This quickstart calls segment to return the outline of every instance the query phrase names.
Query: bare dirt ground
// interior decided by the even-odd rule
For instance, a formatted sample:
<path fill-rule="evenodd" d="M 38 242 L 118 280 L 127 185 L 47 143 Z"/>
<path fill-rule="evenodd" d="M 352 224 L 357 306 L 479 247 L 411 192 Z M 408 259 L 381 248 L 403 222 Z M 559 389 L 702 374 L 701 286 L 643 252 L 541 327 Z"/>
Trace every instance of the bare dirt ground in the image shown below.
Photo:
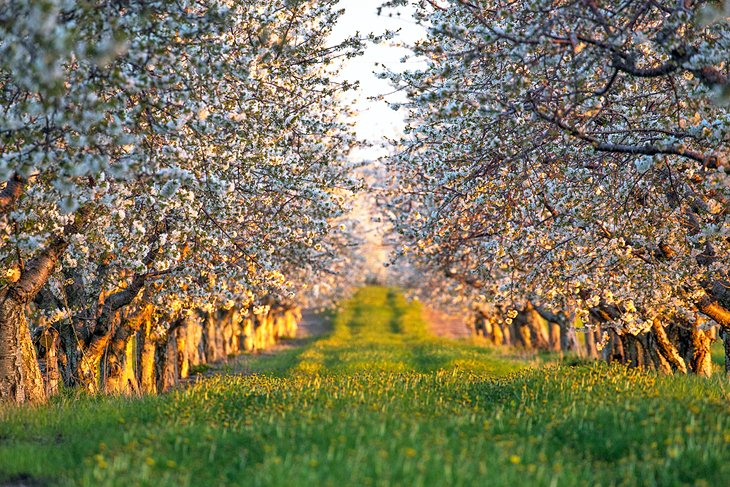
<path fill-rule="evenodd" d="M 424 319 L 428 322 L 431 332 L 440 337 L 449 338 L 466 338 L 470 336 L 470 331 L 462 317 L 451 315 L 435 309 L 424 307 L 423 312 Z"/>

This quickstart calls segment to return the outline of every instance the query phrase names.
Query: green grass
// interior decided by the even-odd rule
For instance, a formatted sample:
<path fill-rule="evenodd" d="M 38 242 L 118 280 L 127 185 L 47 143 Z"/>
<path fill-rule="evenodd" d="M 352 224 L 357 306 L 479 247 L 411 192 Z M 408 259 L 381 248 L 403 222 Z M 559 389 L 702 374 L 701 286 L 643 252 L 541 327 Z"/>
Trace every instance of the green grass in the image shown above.
<path fill-rule="evenodd" d="M 719 340 L 714 341 L 711 348 L 711 354 L 715 372 L 718 373 L 724 373 L 725 361 L 724 349 L 724 345 L 721 339 L 717 339 Z"/>
<path fill-rule="evenodd" d="M 247 366 L 255 375 L 218 376 L 165 396 L 131 400 L 107 398 L 62 398 L 43 408 L 5 411 L 0 418 L 0 484 L 14 477 L 73 485 L 153 485 L 157 486 L 276 485 L 342 486 L 347 485 L 508 485 L 725 485 L 730 475 L 730 406 L 727 380 L 656 376 L 604 365 L 527 364 L 477 344 L 436 339 L 428 334 L 417 303 L 408 303 L 395 291 L 374 287 L 363 289 L 334 314 L 332 334 L 303 347 L 253 361 Z"/>

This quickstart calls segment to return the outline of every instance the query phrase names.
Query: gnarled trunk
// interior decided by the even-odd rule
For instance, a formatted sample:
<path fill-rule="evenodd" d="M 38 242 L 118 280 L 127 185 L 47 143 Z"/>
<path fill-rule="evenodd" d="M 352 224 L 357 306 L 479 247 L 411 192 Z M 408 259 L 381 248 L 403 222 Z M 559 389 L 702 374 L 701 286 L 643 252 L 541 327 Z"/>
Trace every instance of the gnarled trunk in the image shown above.
<path fill-rule="evenodd" d="M 674 345 L 669 339 L 664 328 L 659 319 L 654 319 L 652 326 L 652 330 L 655 336 L 659 354 L 669 363 L 673 371 L 679 372 L 685 374 L 687 373 L 687 368 L 685 362 Z"/>

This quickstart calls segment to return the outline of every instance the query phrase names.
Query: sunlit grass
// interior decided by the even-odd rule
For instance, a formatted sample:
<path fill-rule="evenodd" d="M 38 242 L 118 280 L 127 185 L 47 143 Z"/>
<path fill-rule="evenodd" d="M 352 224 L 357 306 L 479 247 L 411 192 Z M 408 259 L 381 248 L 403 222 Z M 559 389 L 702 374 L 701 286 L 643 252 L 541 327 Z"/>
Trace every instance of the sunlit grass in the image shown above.
<path fill-rule="evenodd" d="M 165 396 L 137 400 L 64 398 L 45 408 L 5 412 L 0 423 L 0 481 L 20 475 L 73 485 L 285 485 L 562 485 L 724 485 L 730 473 L 730 407 L 726 380 L 657 376 L 600 364 L 574 367 L 556 364 L 534 367 L 506 358 L 500 352 L 465 342 L 453 342 L 429 336 L 417 303 L 407 303 L 397 291 L 366 287 L 334 314 L 332 334 L 305 347 L 251 362 L 249 376 L 219 376 Z"/>

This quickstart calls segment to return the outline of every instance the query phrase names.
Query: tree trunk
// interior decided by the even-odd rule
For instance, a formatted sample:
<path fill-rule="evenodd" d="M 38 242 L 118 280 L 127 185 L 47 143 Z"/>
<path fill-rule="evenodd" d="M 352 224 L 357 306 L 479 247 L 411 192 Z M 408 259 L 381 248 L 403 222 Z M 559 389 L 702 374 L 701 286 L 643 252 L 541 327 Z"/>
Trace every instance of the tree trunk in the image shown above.
<path fill-rule="evenodd" d="M 287 334 L 287 337 L 292 338 L 296 338 L 297 334 L 298 327 L 301 319 L 301 311 L 297 308 L 286 310 L 285 314 Z"/>
<path fill-rule="evenodd" d="M 562 338 L 563 334 L 560 325 L 557 323 L 552 322 L 548 323 L 549 329 L 549 337 L 550 349 L 553 351 L 559 352 L 563 350 Z"/>
<path fill-rule="evenodd" d="M 26 319 L 25 311 L 26 301 L 17 296 L 12 288 L 7 288 L 0 291 L 0 402 L 22 403 L 27 402 L 43 402 L 46 398 L 42 376 Z"/>
<path fill-rule="evenodd" d="M 109 350 L 107 360 L 105 365 L 104 384 L 103 390 L 108 394 L 129 396 L 141 394 L 134 367 L 135 357 L 135 338 L 132 334 L 126 341 L 114 341 Z"/>
<path fill-rule="evenodd" d="M 561 322 L 557 323 L 558 329 L 560 350 L 564 352 L 574 351 L 578 350 L 576 333 L 572 323 L 561 320 Z"/>
<path fill-rule="evenodd" d="M 515 338 L 515 344 L 529 350 L 533 348 L 532 337 L 525 313 L 520 312 L 513 320 L 511 327 L 512 334 Z"/>
<path fill-rule="evenodd" d="M 250 352 L 254 351 L 255 347 L 254 334 L 254 323 L 253 319 L 249 315 L 243 319 L 242 326 L 242 336 L 243 350 L 246 352 Z"/>
<path fill-rule="evenodd" d="M 100 327 L 98 323 L 91 337 L 80 351 L 81 355 L 77 362 L 77 368 L 74 375 L 78 385 L 90 393 L 96 393 L 100 392 L 102 384 L 100 379 L 101 365 L 102 360 L 112 337 L 114 326 L 119 320 L 119 313 L 116 312 L 108 318 L 113 322 Z"/>
<path fill-rule="evenodd" d="M 230 308 L 232 309 L 225 310 L 222 314 L 220 325 L 223 341 L 223 351 L 226 357 L 234 356 L 238 352 L 237 345 L 237 335 L 235 332 L 235 308 Z"/>
<path fill-rule="evenodd" d="M 187 352 L 188 336 L 188 324 L 187 319 L 182 325 L 176 328 L 173 332 L 175 335 L 175 351 L 177 367 L 177 376 L 178 380 L 187 378 L 190 374 L 190 365 L 189 356 Z"/>
<path fill-rule="evenodd" d="M 597 358 L 598 354 L 597 350 L 594 330 L 592 328 L 588 328 L 584 334 L 585 347 L 586 351 L 586 356 L 589 358 Z"/>
<path fill-rule="evenodd" d="M 613 362 L 625 363 L 625 353 L 621 339 L 617 332 L 613 328 L 608 328 L 609 339 L 608 343 L 604 349 L 604 360 L 610 363 Z"/>
<path fill-rule="evenodd" d="M 138 372 L 140 388 L 142 393 L 148 393 L 152 394 L 157 393 L 157 385 L 155 369 L 155 361 L 156 345 L 151 335 L 152 322 L 151 317 L 147 317 L 142 325 L 138 334 L 139 362 Z"/>
<path fill-rule="evenodd" d="M 540 350 L 550 350 L 550 340 L 547 332 L 545 328 L 545 321 L 529 301 L 525 307 L 525 318 L 531 334 L 532 346 Z"/>
<path fill-rule="evenodd" d="M 709 332 L 700 329 L 696 326 L 692 327 L 692 336 L 693 354 L 691 360 L 691 367 L 694 373 L 703 377 L 711 377 L 712 373 L 712 365 L 711 350 L 712 340 Z"/>
<path fill-rule="evenodd" d="M 141 310 L 132 317 L 126 320 L 118 326 L 108 347 L 105 365 L 104 384 L 103 390 L 107 393 L 121 395 L 139 395 L 140 389 L 134 367 L 135 361 L 135 338 L 139 331 L 149 320 L 152 310 L 152 305 L 144 305 Z"/>
<path fill-rule="evenodd" d="M 159 392 L 167 392 L 177 384 L 179 379 L 177 364 L 177 359 L 176 352 L 177 348 L 176 341 L 176 335 L 173 330 L 168 336 L 167 340 L 159 344 L 156 350 L 156 367 L 158 376 Z"/>
<path fill-rule="evenodd" d="M 490 321 L 492 329 L 492 341 L 494 345 L 503 345 L 505 338 L 503 333 L 502 328 L 499 323 L 492 319 Z"/>
<path fill-rule="evenodd" d="M 51 397 L 55 395 L 59 392 L 60 379 L 59 358 L 59 348 L 60 343 L 58 331 L 51 327 L 46 327 L 40 330 L 35 340 L 39 362 L 44 381 L 45 391 L 47 397 Z"/>
<path fill-rule="evenodd" d="M 663 374 L 670 375 L 673 373 L 671 365 L 669 363 L 659 351 L 659 347 L 657 343 L 657 339 L 654 332 L 650 331 L 643 335 L 646 350 L 656 370 Z"/>
<path fill-rule="evenodd" d="M 672 370 L 685 374 L 687 373 L 687 368 L 685 362 L 674 345 L 669 339 L 664 328 L 659 319 L 654 319 L 652 327 L 658 348 L 659 353 L 671 366 Z"/>
<path fill-rule="evenodd" d="M 46 399 L 42 377 L 25 315 L 27 305 L 31 302 L 47 282 L 58 261 L 68 247 L 70 237 L 82 231 L 92 218 L 92 207 L 85 205 L 77 211 L 72 222 L 65 226 L 62 234 L 52 239 L 44 250 L 27 262 L 18 280 L 0 291 L 0 402 L 40 402 Z"/>
<path fill-rule="evenodd" d="M 624 357 L 627 365 L 631 368 L 646 368 L 646 364 L 644 360 L 643 348 L 639 339 L 634 335 L 628 333 L 620 336 L 622 342 L 625 355 Z"/>

